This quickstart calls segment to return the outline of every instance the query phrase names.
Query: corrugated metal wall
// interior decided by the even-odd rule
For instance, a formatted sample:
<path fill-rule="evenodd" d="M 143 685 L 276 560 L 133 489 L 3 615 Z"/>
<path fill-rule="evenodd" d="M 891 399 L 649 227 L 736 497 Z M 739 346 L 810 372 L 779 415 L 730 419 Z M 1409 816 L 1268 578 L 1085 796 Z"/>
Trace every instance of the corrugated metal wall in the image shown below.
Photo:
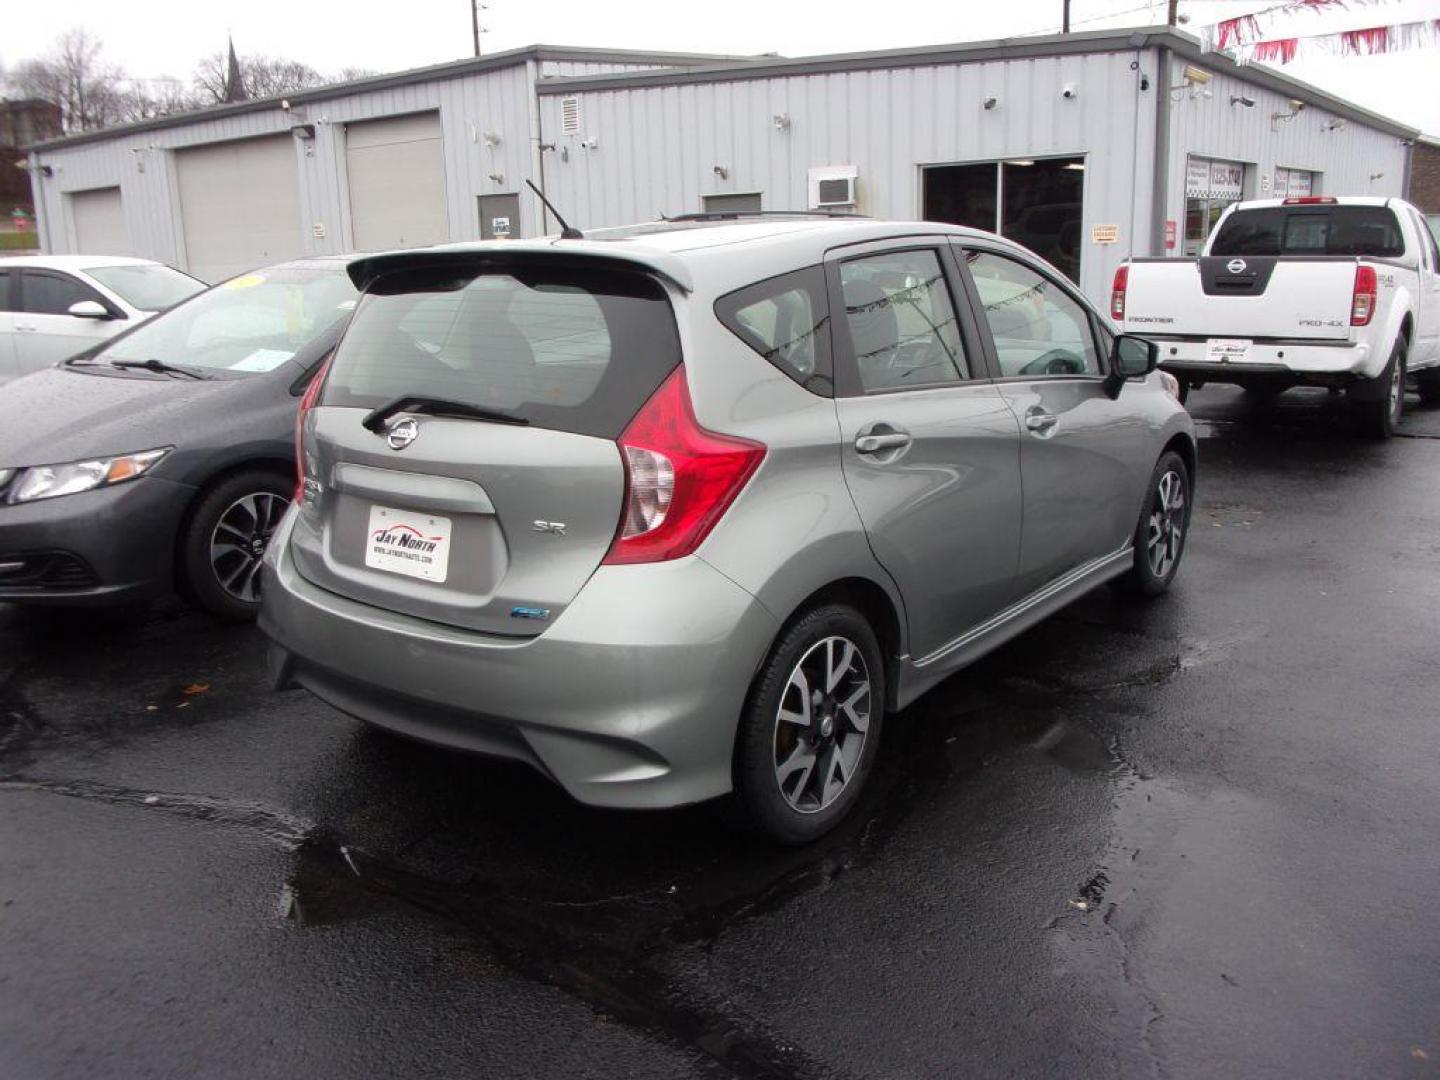
<path fill-rule="evenodd" d="M 1399 137 L 1346 120 L 1339 129 L 1327 129 L 1339 118 L 1319 107 L 1308 106 L 1288 121 L 1273 118 L 1291 111 L 1286 96 L 1223 73 L 1214 73 L 1206 87 L 1211 96 L 1193 96 L 1189 89 L 1172 92 L 1170 153 L 1166 218 L 1176 221 L 1183 234 L 1186 158 L 1193 155 L 1246 163 L 1246 198 L 1271 197 L 1272 191 L 1262 180 L 1273 181 L 1275 167 L 1311 170 L 1322 174 L 1316 192 L 1335 195 L 1403 195 L 1406 148 Z M 1182 85 L 1184 64 L 1172 66 L 1171 85 Z M 1253 108 L 1231 103 L 1232 96 L 1254 99 Z"/>
<path fill-rule="evenodd" d="M 1154 73 L 1154 60 L 1138 51 L 750 79 L 580 93 L 581 133 L 561 136 L 558 95 L 540 96 L 544 139 L 559 145 L 546 159 L 547 193 L 579 225 L 597 227 L 701 209 L 704 195 L 761 191 L 766 209 L 805 209 L 807 170 L 814 165 L 858 165 L 860 210 L 873 216 L 913 219 L 922 215 L 920 165 L 1071 155 L 1086 157 L 1081 287 L 1098 296 L 1135 237 L 1148 243 L 1156 90 L 1139 90 L 1141 72 Z M 1119 243 L 1102 247 L 1088 242 L 1092 224 L 1119 225 Z M 1074 84 L 1079 94 L 1071 101 L 1060 96 L 1065 84 Z M 775 115 L 789 116 L 789 128 L 777 129 Z M 982 108 L 990 95 L 998 99 L 995 109 Z"/>
<path fill-rule="evenodd" d="M 73 252 L 74 232 L 65 195 L 72 192 L 119 185 L 133 254 L 185 267 L 185 258 L 172 156 L 177 148 L 287 131 L 296 124 L 315 125 L 314 140 L 295 139 L 296 171 L 301 197 L 303 251 L 314 255 L 353 250 L 353 238 L 345 164 L 345 123 L 439 109 L 443 133 L 447 206 L 451 240 L 479 239 L 478 195 L 523 190 L 535 153 L 532 129 L 536 64 L 532 62 L 490 72 L 337 97 L 284 112 L 278 108 L 156 130 L 117 135 L 110 140 L 48 151 L 38 157 L 55 171 L 37 182 L 43 248 L 51 253 Z M 545 60 L 541 64 L 571 76 L 641 69 L 642 65 Z M 526 235 L 540 231 L 539 217 L 530 198 L 523 198 L 521 227 Z M 486 134 L 499 136 L 493 146 L 487 143 Z"/>

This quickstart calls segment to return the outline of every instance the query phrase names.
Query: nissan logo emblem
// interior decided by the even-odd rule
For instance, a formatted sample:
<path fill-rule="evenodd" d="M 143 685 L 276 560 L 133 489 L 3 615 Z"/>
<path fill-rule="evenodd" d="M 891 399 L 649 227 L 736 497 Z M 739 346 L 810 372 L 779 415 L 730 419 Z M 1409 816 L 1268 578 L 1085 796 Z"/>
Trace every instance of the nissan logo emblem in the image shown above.
<path fill-rule="evenodd" d="M 407 418 L 400 421 L 391 427 L 387 435 L 387 443 L 393 449 L 398 451 L 407 448 L 419 435 L 419 426 L 415 420 Z"/>
<path fill-rule="evenodd" d="M 1239 274 L 1244 272 L 1247 267 L 1247 263 L 1243 259 L 1237 258 L 1231 260 L 1226 266 L 1227 270 L 1233 274 Z"/>

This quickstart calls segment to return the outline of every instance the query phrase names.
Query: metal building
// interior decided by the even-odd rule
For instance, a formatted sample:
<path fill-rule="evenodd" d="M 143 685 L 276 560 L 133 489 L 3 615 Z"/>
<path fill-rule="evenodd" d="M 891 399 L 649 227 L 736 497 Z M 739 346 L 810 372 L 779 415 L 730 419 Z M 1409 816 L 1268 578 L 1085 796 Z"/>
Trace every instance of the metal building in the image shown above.
<path fill-rule="evenodd" d="M 1170 28 L 1149 28 L 799 59 L 672 56 L 535 48 L 299 94 L 288 102 L 256 102 L 43 144 L 30 155 L 46 251 L 78 251 L 96 228 L 101 201 L 122 223 L 132 251 L 211 278 L 291 255 L 545 232 L 554 229 L 522 182 L 533 178 L 576 226 L 599 227 L 689 211 L 834 207 L 885 217 L 952 221 L 1001 231 L 1041 252 L 1097 299 L 1125 255 L 1193 252 L 1228 202 L 1273 194 L 1402 194 L 1415 131 L 1265 68 L 1242 66 Z"/>

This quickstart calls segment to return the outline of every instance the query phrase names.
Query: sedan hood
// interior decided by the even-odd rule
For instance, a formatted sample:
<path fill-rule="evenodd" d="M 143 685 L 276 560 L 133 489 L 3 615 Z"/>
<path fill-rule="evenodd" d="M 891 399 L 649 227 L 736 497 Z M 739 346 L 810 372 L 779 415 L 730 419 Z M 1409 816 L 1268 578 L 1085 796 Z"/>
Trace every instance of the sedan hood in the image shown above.
<path fill-rule="evenodd" d="M 233 379 L 203 381 L 161 377 L 115 377 L 52 367 L 0 385 L 0 468 L 42 465 L 145 450 L 176 443 L 181 431 L 194 431 L 196 404 L 241 392 L 251 380 Z"/>

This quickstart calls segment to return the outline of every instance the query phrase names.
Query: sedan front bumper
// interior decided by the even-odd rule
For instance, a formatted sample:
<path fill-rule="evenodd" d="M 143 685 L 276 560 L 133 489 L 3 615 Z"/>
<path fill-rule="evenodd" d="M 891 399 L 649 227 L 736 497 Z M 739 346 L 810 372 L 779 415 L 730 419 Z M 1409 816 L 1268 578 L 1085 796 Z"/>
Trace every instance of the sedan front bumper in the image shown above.
<path fill-rule="evenodd" d="M 192 487 L 149 476 L 110 487 L 28 503 L 0 505 L 0 601 L 33 606 L 110 606 L 151 599 L 173 589 L 177 529 L 195 491 Z"/>

